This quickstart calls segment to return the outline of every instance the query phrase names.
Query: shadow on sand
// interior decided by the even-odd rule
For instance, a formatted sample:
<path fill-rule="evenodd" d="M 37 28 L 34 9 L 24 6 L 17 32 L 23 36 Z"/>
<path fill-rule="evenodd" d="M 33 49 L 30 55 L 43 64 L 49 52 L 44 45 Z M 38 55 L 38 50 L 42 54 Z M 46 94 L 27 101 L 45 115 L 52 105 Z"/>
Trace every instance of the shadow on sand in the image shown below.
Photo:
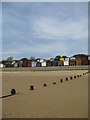
<path fill-rule="evenodd" d="M 19 93 L 15 93 L 17 94 L 11 95 L 12 94 L 2 96 L 1 98 L 0 96 L 0 99 L 9 97 L 17 95 Z"/>

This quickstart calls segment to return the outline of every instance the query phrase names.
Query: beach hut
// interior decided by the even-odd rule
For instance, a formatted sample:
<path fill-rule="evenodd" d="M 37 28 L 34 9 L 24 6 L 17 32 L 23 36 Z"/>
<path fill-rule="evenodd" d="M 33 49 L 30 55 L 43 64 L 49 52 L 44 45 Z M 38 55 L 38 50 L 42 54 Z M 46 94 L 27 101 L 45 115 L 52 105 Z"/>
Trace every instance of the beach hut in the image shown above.
<path fill-rule="evenodd" d="M 64 60 L 64 66 L 69 66 L 69 60 Z"/>
<path fill-rule="evenodd" d="M 66 59 L 62 57 L 61 56 L 60 61 L 64 61 Z"/>
<path fill-rule="evenodd" d="M 28 61 L 23 61 L 22 63 L 22 67 L 28 67 Z"/>
<path fill-rule="evenodd" d="M 51 66 L 58 66 L 58 61 L 56 60 L 52 61 L 51 62 Z"/>
<path fill-rule="evenodd" d="M 46 67 L 46 61 L 42 61 L 41 64 L 42 67 Z"/>
<path fill-rule="evenodd" d="M 40 66 L 45 67 L 46 65 L 46 60 L 45 59 L 37 58 L 36 61 L 36 67 L 42 67 Z"/>
<path fill-rule="evenodd" d="M 41 62 L 36 62 L 36 67 L 41 67 Z"/>
<path fill-rule="evenodd" d="M 14 65 L 15 68 L 19 67 L 19 62 L 15 62 Z"/>
<path fill-rule="evenodd" d="M 59 60 L 61 61 L 58 61 L 58 66 L 63 66 L 63 61 Z"/>
<path fill-rule="evenodd" d="M 28 62 L 28 67 L 32 67 L 32 63 L 29 59 Z"/>
<path fill-rule="evenodd" d="M 32 61 L 31 64 L 32 67 L 36 67 L 36 62 L 34 61 Z"/>
<path fill-rule="evenodd" d="M 21 60 L 18 61 L 19 67 L 23 67 L 22 66 L 23 61 Z"/>
<path fill-rule="evenodd" d="M 3 68 L 4 66 L 1 62 L 0 64 L 0 68 Z"/>
<path fill-rule="evenodd" d="M 88 56 L 84 54 L 78 54 L 74 55 L 76 61 L 76 65 L 87 65 L 88 63 Z"/>
<path fill-rule="evenodd" d="M 51 61 L 49 60 L 46 61 L 46 66 L 50 67 L 51 65 Z"/>
<path fill-rule="evenodd" d="M 69 64 L 71 66 L 75 66 L 76 64 L 76 60 L 74 59 L 70 59 Z"/>

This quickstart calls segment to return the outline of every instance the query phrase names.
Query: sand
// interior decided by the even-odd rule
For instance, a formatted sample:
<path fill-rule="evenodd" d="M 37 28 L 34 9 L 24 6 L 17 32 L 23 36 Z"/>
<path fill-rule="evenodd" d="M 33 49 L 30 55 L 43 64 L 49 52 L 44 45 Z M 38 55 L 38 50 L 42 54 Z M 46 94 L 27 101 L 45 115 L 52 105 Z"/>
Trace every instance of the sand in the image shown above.
<path fill-rule="evenodd" d="M 0 96 L 2 96 L 2 73 L 0 71 Z M 2 108 L 1 110 L 2 106 L 2 99 L 0 99 L 0 120 L 2 117 Z"/>
<path fill-rule="evenodd" d="M 14 95 L 15 96 L 6 97 L 2 99 L 2 112 L 3 118 L 88 118 L 88 74 L 82 75 L 87 71 L 85 70 L 75 70 L 73 71 L 44 71 L 40 72 L 38 71 L 32 72 L 28 71 L 18 72 L 3 72 L 2 75 L 2 92 L 3 96 L 8 95 L 9 95 L 12 88 L 15 88 L 18 94 Z M 73 76 L 78 74 L 83 76 L 75 78 L 74 77 L 71 81 L 69 76 Z M 35 89 L 31 91 L 30 89 L 30 85 L 33 85 Z M 45 87 L 43 87 L 43 85 L 45 82 L 47 86 Z M 66 78 L 67 76 L 69 80 L 67 81 L 65 80 Z M 63 79 L 63 81 L 61 84 L 60 79 Z M 56 82 L 56 84 L 53 84 L 53 82 Z"/>

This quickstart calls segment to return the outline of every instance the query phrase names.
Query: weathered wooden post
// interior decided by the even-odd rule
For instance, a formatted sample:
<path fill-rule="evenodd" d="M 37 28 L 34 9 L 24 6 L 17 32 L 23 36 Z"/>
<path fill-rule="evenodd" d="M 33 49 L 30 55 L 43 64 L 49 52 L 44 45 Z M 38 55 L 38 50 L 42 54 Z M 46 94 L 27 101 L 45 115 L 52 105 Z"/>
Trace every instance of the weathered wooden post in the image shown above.
<path fill-rule="evenodd" d="M 72 79 L 72 77 L 69 78 Z"/>
<path fill-rule="evenodd" d="M 76 76 L 73 77 L 76 78 Z"/>
<path fill-rule="evenodd" d="M 68 81 L 68 78 L 66 76 L 66 81 Z"/>
<path fill-rule="evenodd" d="M 56 82 L 53 82 L 53 84 L 56 84 Z"/>
<path fill-rule="evenodd" d="M 15 89 L 11 89 L 11 95 L 15 95 L 16 94 L 16 90 Z"/>
<path fill-rule="evenodd" d="M 63 79 L 61 79 L 60 81 L 62 84 L 63 80 Z"/>
<path fill-rule="evenodd" d="M 46 87 L 46 84 L 43 84 L 43 87 Z"/>
<path fill-rule="evenodd" d="M 34 90 L 34 86 L 30 86 L 30 90 Z"/>
<path fill-rule="evenodd" d="M 79 75 L 76 76 L 79 77 Z"/>

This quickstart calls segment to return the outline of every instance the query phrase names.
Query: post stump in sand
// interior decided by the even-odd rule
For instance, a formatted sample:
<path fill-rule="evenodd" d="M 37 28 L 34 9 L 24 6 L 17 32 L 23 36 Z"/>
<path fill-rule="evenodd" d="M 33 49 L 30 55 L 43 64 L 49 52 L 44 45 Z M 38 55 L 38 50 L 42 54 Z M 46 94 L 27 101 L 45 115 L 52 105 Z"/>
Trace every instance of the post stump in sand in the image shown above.
<path fill-rule="evenodd" d="M 30 86 L 30 90 L 34 90 L 34 86 Z"/>
<path fill-rule="evenodd" d="M 15 89 L 11 89 L 11 95 L 15 95 L 16 94 L 16 90 Z"/>

